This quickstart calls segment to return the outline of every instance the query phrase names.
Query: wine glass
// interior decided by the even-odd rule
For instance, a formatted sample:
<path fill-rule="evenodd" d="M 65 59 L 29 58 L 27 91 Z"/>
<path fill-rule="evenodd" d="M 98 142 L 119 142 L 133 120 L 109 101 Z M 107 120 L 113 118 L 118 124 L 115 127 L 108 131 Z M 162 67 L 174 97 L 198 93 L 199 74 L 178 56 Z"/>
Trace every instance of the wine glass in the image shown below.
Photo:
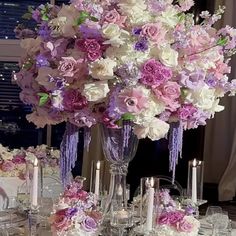
<path fill-rule="evenodd" d="M 229 221 L 228 212 L 226 211 L 222 211 L 222 213 L 219 213 L 215 214 L 218 215 L 216 221 L 215 226 L 215 230 L 218 236 L 219 235 L 223 235 L 223 233 L 224 233 L 228 234 L 227 233 L 229 230 L 228 225 L 229 227 Z"/>
<path fill-rule="evenodd" d="M 207 208 L 206 215 L 206 221 L 210 223 L 212 226 L 212 234 L 213 236 L 217 234 L 217 225 L 221 219 L 222 212 L 223 212 L 221 207 L 217 206 L 210 206 Z"/>

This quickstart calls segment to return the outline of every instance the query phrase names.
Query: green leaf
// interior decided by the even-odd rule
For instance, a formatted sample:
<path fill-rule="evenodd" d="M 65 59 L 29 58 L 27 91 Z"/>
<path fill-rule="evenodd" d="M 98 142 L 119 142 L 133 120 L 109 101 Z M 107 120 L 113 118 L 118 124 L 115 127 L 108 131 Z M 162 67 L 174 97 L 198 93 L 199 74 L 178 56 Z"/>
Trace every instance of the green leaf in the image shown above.
<path fill-rule="evenodd" d="M 42 17 L 43 22 L 44 21 L 48 21 L 49 19 L 49 18 L 45 13 Z"/>
<path fill-rule="evenodd" d="M 185 19 L 185 14 L 184 13 L 180 13 L 179 15 L 178 13 L 179 22 L 183 22 Z"/>
<path fill-rule="evenodd" d="M 28 12 L 31 13 L 32 13 L 34 9 L 33 8 L 32 6 L 28 6 Z"/>
<path fill-rule="evenodd" d="M 94 22 L 98 22 L 98 19 L 96 17 L 92 16 L 90 16 L 89 19 Z"/>
<path fill-rule="evenodd" d="M 217 45 L 221 46 L 225 46 L 226 45 L 228 41 L 227 37 L 223 37 L 221 38 L 217 41 Z"/>
<path fill-rule="evenodd" d="M 39 106 L 42 106 L 46 104 L 49 99 L 49 94 L 45 93 L 38 93 L 36 94 L 40 97 L 39 102 Z"/>
<path fill-rule="evenodd" d="M 30 20 L 32 18 L 32 14 L 28 12 L 26 13 L 22 16 L 23 19 Z"/>
<path fill-rule="evenodd" d="M 86 21 L 86 19 L 90 18 L 90 16 L 88 12 L 82 11 L 81 10 L 79 17 L 76 22 L 76 25 L 80 25 Z"/>
<path fill-rule="evenodd" d="M 126 114 L 122 115 L 122 119 L 125 120 L 134 120 L 134 115 L 133 115 L 129 113 L 124 113 Z"/>

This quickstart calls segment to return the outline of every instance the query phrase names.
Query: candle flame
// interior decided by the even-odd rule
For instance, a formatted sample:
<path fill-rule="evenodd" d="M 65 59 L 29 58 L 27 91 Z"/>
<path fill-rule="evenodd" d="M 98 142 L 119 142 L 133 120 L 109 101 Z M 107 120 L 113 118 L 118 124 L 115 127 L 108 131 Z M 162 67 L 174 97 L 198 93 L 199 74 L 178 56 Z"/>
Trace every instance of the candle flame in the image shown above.
<path fill-rule="evenodd" d="M 36 157 L 34 161 L 34 166 L 38 166 L 38 159 Z"/>
<path fill-rule="evenodd" d="M 197 162 L 195 158 L 193 161 L 193 167 L 196 167 L 197 166 Z"/>
<path fill-rule="evenodd" d="M 152 176 L 150 179 L 150 187 L 153 187 L 154 185 L 154 180 Z"/>
<path fill-rule="evenodd" d="M 100 161 L 98 161 L 96 165 L 97 170 L 100 170 Z"/>

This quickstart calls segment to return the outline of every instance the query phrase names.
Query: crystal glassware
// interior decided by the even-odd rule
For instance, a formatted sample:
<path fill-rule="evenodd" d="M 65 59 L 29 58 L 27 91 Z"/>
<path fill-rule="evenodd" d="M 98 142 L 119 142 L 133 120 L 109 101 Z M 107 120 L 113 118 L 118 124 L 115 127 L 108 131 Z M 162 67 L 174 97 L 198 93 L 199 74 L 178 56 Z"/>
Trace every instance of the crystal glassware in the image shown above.
<path fill-rule="evenodd" d="M 210 206 L 207 208 L 206 215 L 206 221 L 212 225 L 212 236 L 216 236 L 217 235 L 217 231 L 218 231 L 217 225 L 221 219 L 222 212 L 223 212 L 221 207 L 217 206 Z"/>
<path fill-rule="evenodd" d="M 118 229 L 118 234 L 119 236 L 123 236 L 127 228 L 129 228 L 133 226 L 133 206 L 127 206 L 123 208 L 120 208 L 120 206 L 116 206 L 116 204 L 112 204 L 110 209 L 111 217 L 110 222 L 111 226 L 117 229 Z"/>
<path fill-rule="evenodd" d="M 103 125 L 101 130 L 102 136 L 102 144 L 104 153 L 106 158 L 110 163 L 110 171 L 111 175 L 109 191 L 104 210 L 104 216 L 109 215 L 111 207 L 119 208 L 122 209 L 127 206 L 126 176 L 127 176 L 129 162 L 131 161 L 136 153 L 138 145 L 138 139 L 133 131 L 133 123 L 127 120 L 122 122 L 121 126 L 117 128 L 110 128 L 104 125 Z"/>

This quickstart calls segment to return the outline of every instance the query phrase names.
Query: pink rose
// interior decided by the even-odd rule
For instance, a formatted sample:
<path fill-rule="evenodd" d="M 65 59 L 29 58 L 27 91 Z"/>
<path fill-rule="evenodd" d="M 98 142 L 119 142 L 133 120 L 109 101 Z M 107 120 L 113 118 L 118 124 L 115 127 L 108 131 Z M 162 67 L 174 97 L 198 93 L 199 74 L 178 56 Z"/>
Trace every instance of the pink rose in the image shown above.
<path fill-rule="evenodd" d="M 154 59 L 149 59 L 151 60 L 146 61 L 143 66 L 142 69 L 142 75 L 140 80 L 143 84 L 148 85 L 152 87 L 154 86 L 158 86 L 168 80 L 172 77 L 172 73 L 171 69 L 168 68 L 159 62 Z"/>
<path fill-rule="evenodd" d="M 104 18 L 104 22 L 117 24 L 118 25 L 122 27 L 125 22 L 126 18 L 127 18 L 126 16 L 122 16 L 118 13 L 116 9 L 114 9 L 110 11 L 105 14 Z"/>
<path fill-rule="evenodd" d="M 95 52 L 100 51 L 101 47 L 99 43 L 98 43 L 96 39 L 86 39 L 84 42 L 84 47 L 86 51 L 92 53 L 90 52 Z"/>
<path fill-rule="evenodd" d="M 162 85 L 163 86 L 153 88 L 153 90 L 156 96 L 168 105 L 169 104 L 173 102 L 178 98 L 179 98 L 180 94 L 181 94 L 180 87 L 178 84 L 179 83 L 169 81 Z"/>
<path fill-rule="evenodd" d="M 165 214 L 161 214 L 160 217 L 159 217 L 157 222 L 159 223 L 157 224 L 164 225 L 168 225 L 169 223 L 169 218 L 168 213 L 163 213 Z"/>
<path fill-rule="evenodd" d="M 186 232 L 190 233 L 193 229 L 193 224 L 192 224 L 189 222 L 184 218 L 179 222 L 177 224 L 177 230 L 179 231 Z"/>
<path fill-rule="evenodd" d="M 196 111 L 197 113 L 197 107 L 196 109 L 193 105 L 189 104 L 186 104 L 184 105 L 180 108 L 179 108 L 178 112 L 179 118 L 183 120 L 187 120 L 191 118 Z"/>
<path fill-rule="evenodd" d="M 94 61 L 100 58 L 101 58 L 102 54 L 102 52 L 101 51 L 98 51 L 94 52 L 88 52 L 87 57 L 88 55 L 88 59 L 91 61 Z"/>
<path fill-rule="evenodd" d="M 15 164 L 11 161 L 4 161 L 1 167 L 1 168 L 3 172 L 9 172 L 13 170 L 14 170 L 15 166 Z"/>
<path fill-rule="evenodd" d="M 61 75 L 67 77 L 73 77 L 77 74 L 82 72 L 81 71 L 83 68 L 83 59 L 77 60 L 76 60 L 72 57 L 62 57 L 62 61 L 60 61 L 59 70 Z"/>
<path fill-rule="evenodd" d="M 172 225 L 176 225 L 177 222 L 181 221 L 184 217 L 184 213 L 180 211 L 175 211 L 177 212 L 173 212 L 169 213 L 169 223 Z"/>
<path fill-rule="evenodd" d="M 12 162 L 15 164 L 22 164 L 26 162 L 25 157 L 20 155 L 17 155 L 13 157 Z"/>
<path fill-rule="evenodd" d="M 163 40 L 164 40 L 166 32 L 160 23 L 147 23 L 149 24 L 145 24 L 142 28 L 142 30 L 141 34 L 149 39 L 154 42 L 158 42 L 159 45 Z"/>
<path fill-rule="evenodd" d="M 71 223 L 71 222 L 64 214 L 56 213 L 53 217 L 53 227 L 55 227 L 56 231 L 65 231 L 70 227 Z"/>
<path fill-rule="evenodd" d="M 81 94 L 78 90 L 70 89 L 66 91 L 63 97 L 63 105 L 65 109 L 65 110 L 70 111 L 75 111 L 80 110 L 87 106 L 88 103 L 85 97 L 81 95 Z"/>
<path fill-rule="evenodd" d="M 159 70 L 160 66 L 161 68 L 161 63 L 155 60 L 155 59 L 151 59 L 147 61 L 146 61 L 143 66 L 142 68 L 142 72 L 143 74 L 147 74 L 156 75 Z"/>
<path fill-rule="evenodd" d="M 117 100 L 117 105 L 121 113 L 129 113 L 136 114 L 140 113 L 143 109 L 147 108 L 148 104 L 148 96 L 144 94 L 141 88 L 127 88 L 129 89 L 125 89 L 118 95 Z"/>

